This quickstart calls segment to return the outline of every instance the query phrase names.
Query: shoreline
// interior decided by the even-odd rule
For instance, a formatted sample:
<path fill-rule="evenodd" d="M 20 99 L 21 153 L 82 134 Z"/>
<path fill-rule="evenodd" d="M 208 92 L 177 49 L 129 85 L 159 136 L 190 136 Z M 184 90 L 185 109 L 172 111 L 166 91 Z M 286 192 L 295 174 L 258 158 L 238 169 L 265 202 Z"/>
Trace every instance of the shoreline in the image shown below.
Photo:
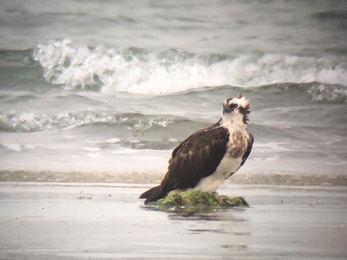
<path fill-rule="evenodd" d="M 149 173 L 144 173 L 132 171 L 128 172 L 121 172 L 117 173 L 111 172 L 89 172 L 83 171 L 79 172 L 73 171 L 68 172 L 52 171 L 41 171 L 37 172 L 21 170 L 0 170 L 0 182 L 59 182 L 86 183 L 132 183 L 143 184 L 150 183 L 155 184 L 160 182 L 164 175 L 164 173 L 155 172 Z M 225 181 L 225 184 L 240 184 L 263 185 L 279 185 L 302 186 L 347 186 L 347 175 L 339 174 L 318 174 L 296 173 L 250 173 L 238 172 Z"/>

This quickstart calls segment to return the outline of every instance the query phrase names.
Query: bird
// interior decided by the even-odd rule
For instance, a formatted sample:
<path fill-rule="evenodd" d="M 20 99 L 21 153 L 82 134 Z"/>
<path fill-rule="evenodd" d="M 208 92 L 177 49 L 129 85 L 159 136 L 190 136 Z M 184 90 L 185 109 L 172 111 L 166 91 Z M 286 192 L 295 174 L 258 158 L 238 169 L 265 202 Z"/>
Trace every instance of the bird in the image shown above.
<path fill-rule="evenodd" d="M 168 168 L 167 172 L 159 185 L 152 188 L 140 195 L 139 199 L 145 199 L 144 205 L 156 201 L 166 196 L 172 191 L 196 190 L 214 193 L 222 183 L 239 169 L 245 162 L 251 152 L 254 140 L 253 135 L 247 131 L 248 119 L 250 112 L 250 103 L 243 94 L 237 94 L 232 98 L 226 99 L 223 103 L 223 115 L 216 123 L 204 129 L 199 130 L 193 133 L 174 149 L 168 162 Z"/>

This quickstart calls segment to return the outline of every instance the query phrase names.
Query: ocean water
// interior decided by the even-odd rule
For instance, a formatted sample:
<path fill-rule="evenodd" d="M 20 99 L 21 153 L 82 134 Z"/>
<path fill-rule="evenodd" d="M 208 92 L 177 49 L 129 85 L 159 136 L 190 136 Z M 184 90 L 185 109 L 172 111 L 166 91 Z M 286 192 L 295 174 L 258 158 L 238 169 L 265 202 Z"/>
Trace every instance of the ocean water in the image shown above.
<path fill-rule="evenodd" d="M 347 6 L 345 1 L 180 1 L 174 3 L 170 1 L 41 1 L 29 0 L 25 1 L 0 1 L 0 161 L 0 175 L 24 180 L 33 176 L 38 180 L 43 173 L 51 173 L 49 180 L 59 180 L 59 174 L 69 173 L 74 177 L 85 173 L 122 175 L 121 181 L 133 181 L 132 176 L 163 176 L 171 151 L 192 132 L 215 123 L 221 117 L 223 100 L 241 92 L 252 102 L 249 129 L 255 138 L 253 150 L 245 165 L 236 175 L 251 180 L 252 176 L 265 177 L 272 184 L 288 183 L 288 178 L 300 184 L 347 185 Z"/>

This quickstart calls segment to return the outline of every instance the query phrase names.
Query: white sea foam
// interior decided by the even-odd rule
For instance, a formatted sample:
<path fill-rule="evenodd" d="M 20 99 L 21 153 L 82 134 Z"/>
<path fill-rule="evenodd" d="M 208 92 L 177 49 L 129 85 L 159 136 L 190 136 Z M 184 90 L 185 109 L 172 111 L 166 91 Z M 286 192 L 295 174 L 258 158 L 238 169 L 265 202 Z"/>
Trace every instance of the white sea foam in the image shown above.
<path fill-rule="evenodd" d="M 308 92 L 311 96 L 312 100 L 318 101 L 339 102 L 346 102 L 347 100 L 347 88 L 341 86 L 335 85 L 315 84 L 313 84 L 308 91 Z"/>
<path fill-rule="evenodd" d="M 62 85 L 66 89 L 84 88 L 97 86 L 101 92 L 110 93 L 117 91 L 156 95 L 177 93 L 208 86 L 220 86 L 227 85 L 249 87 L 256 87 L 270 84 L 290 82 L 296 83 L 319 82 L 323 84 L 337 84 L 345 86 L 347 81 L 347 65 L 345 58 L 336 56 L 325 56 L 320 58 L 292 56 L 282 54 L 244 55 L 237 57 L 232 57 L 214 54 L 201 55 L 174 50 L 155 52 L 132 48 L 124 50 L 117 50 L 113 48 L 107 48 L 103 46 L 91 47 L 75 44 L 69 40 L 53 41 L 38 46 L 33 55 L 34 59 L 40 63 L 44 70 L 43 76 L 49 83 Z"/>
<path fill-rule="evenodd" d="M 164 128 L 173 123 L 173 120 L 169 118 L 155 117 L 156 118 L 151 117 L 141 116 L 134 114 L 128 114 L 118 115 L 103 113 L 104 112 L 98 113 L 91 111 L 72 113 L 60 113 L 56 115 L 39 114 L 29 113 L 22 113 L 18 114 L 14 113 L 6 114 L 0 114 L 0 129 L 4 128 L 11 132 L 32 132 L 48 130 L 65 129 L 65 130 L 77 127 L 78 126 L 95 124 L 118 125 L 126 126 L 130 131 L 147 131 L 153 128 L 159 127 L 160 128 Z M 119 139 L 111 139 L 110 142 L 119 142 Z M 63 138 L 75 138 L 71 136 L 66 136 Z"/>
<path fill-rule="evenodd" d="M 22 150 L 22 148 L 21 144 L 9 143 L 7 144 L 0 144 L 7 148 L 14 151 L 19 152 L 23 151 Z"/>

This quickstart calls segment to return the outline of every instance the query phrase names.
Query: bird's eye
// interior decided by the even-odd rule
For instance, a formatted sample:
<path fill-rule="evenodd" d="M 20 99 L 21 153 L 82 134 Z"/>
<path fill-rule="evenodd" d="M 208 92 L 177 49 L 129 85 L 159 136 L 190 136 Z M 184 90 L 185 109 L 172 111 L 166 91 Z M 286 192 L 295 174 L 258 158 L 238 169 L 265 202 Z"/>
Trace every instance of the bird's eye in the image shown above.
<path fill-rule="evenodd" d="M 234 104 L 236 103 L 232 104 L 229 106 L 233 109 L 234 109 L 238 108 L 238 104 Z"/>

